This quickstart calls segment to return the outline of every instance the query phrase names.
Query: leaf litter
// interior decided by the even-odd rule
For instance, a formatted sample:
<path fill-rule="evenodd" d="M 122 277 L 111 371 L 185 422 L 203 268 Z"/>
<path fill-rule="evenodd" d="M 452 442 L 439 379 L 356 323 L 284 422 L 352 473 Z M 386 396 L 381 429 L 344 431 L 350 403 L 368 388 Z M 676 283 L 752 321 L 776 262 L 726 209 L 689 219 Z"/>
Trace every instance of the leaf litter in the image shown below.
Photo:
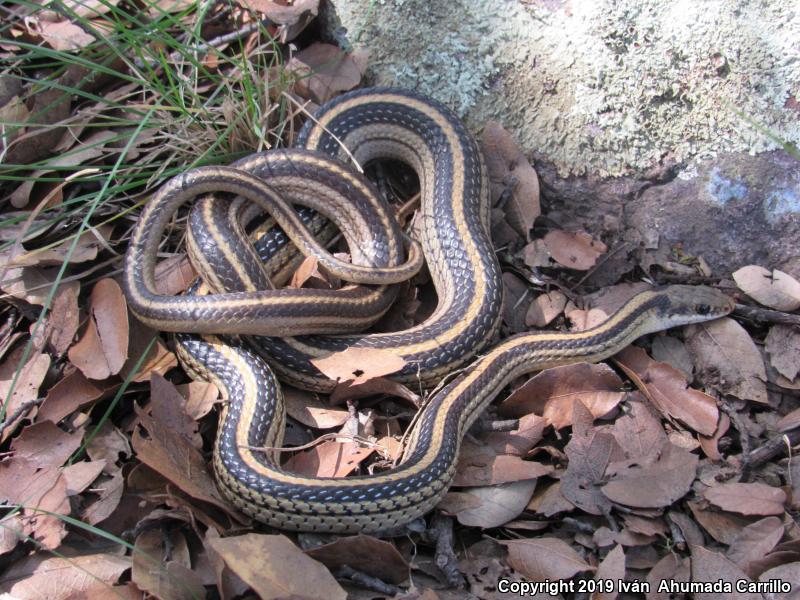
<path fill-rule="evenodd" d="M 334 540 L 265 533 L 222 499 L 213 481 L 211 454 L 218 409 L 226 400 L 213 385 L 188 380 L 167 341 L 129 315 L 116 272 L 132 219 L 124 214 L 163 178 L 163 170 L 108 212 L 76 241 L 51 236 L 47 219 L 66 212 L 68 200 L 97 184 L 93 171 L 120 157 L 119 128 L 106 117 L 138 109 L 138 82 L 113 82 L 77 69 L 55 76 L 61 87 L 83 86 L 116 105 L 78 103 L 55 86 L 36 94 L 19 84 L 0 106 L 2 121 L 17 124 L 4 139 L 7 163 L 31 166 L 31 177 L 3 189 L 12 209 L 2 238 L 16 246 L 2 255 L 0 286 L 6 295 L 2 313 L 14 326 L 1 334 L 0 496 L 7 507 L 0 519 L 0 587 L 17 597 L 100 597 L 108 592 L 134 597 L 241 596 L 338 598 L 359 588 L 394 596 L 414 585 L 420 598 L 446 597 L 454 563 L 470 593 L 489 598 L 499 576 L 535 581 L 594 577 L 596 581 L 641 578 L 655 585 L 663 579 L 798 578 L 800 532 L 793 522 L 800 471 L 782 452 L 800 442 L 797 400 L 800 341 L 795 318 L 800 305 L 800 284 L 790 274 L 752 264 L 714 282 L 756 311 L 763 307 L 784 315 L 781 322 L 723 319 L 644 339 L 605 364 L 560 367 L 518 379 L 463 444 L 453 486 L 438 508 L 452 518 L 449 545 L 424 528 L 403 537 L 348 536 Z M 675 276 L 709 278 L 702 256 L 676 263 L 681 250 L 656 245 L 622 256 L 630 271 L 598 289 L 585 283 L 620 251 L 614 240 L 562 229 L 556 219 L 543 218 L 536 167 L 500 123 L 487 123 L 481 138 L 492 196 L 491 226 L 503 264 L 506 299 L 502 336 L 536 327 L 578 331 L 598 325 L 638 291 Z M 339 384 L 330 399 L 288 388 L 288 444 L 305 448 L 281 455 L 282 467 L 300 474 L 337 477 L 381 472 L 402 457 L 402 431 L 427 393 L 391 380 L 404 365 L 389 353 L 345 350 L 314 363 Z M 318 2 L 241 1 L 256 13 L 230 8 L 245 32 L 242 58 L 255 60 L 258 43 L 252 19 L 267 16 L 271 32 L 291 57 L 282 68 L 294 103 L 311 107 L 361 84 L 369 57 L 350 53 L 328 43 L 303 41 L 299 50 L 286 47 L 318 13 Z M 14 34 L 78 57 L 92 36 L 71 17 L 43 11 L 33 19 L 12 24 Z M 169 241 L 155 270 L 160 293 L 181 294 L 197 277 L 180 244 Z M 129 150 L 134 169 L 148 169 L 171 146 L 194 132 L 144 131 Z M 394 319 L 410 327 L 434 310 L 435 293 L 422 277 L 404 293 L 405 303 Z M 308 260 L 294 274 L 293 285 L 333 287 L 339 285 Z M 101 30 L 99 14 L 117 9 L 114 3 L 63 3 Z M 234 46 L 222 41 L 203 57 L 205 69 L 220 69 Z M 179 2 L 152 7 L 154 19 L 167 12 L 188 19 Z M 214 32 L 236 27 L 223 13 Z M 233 123 L 237 109 L 227 104 L 222 113 Z M 246 151 L 258 146 L 237 130 Z M 319 432 L 332 437 L 306 448 Z M 286 142 L 298 123 L 287 118 Z M 197 93 L 214 88 L 204 81 Z"/>

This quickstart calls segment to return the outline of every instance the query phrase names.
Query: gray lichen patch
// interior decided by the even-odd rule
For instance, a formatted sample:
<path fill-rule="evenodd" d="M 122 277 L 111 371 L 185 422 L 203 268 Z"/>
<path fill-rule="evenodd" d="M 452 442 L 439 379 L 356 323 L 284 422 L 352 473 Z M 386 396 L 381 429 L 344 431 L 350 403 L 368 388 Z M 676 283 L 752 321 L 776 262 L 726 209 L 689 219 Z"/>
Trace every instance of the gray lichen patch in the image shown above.
<path fill-rule="evenodd" d="M 800 90 L 800 13 L 793 2 L 730 0 L 446 0 L 334 0 L 341 41 L 370 50 L 373 83 L 413 88 L 449 104 L 476 130 L 489 119 L 498 119 L 518 136 L 522 146 L 555 163 L 561 175 L 591 173 L 602 176 L 641 174 L 666 158 L 682 163 L 709 158 L 721 152 L 762 152 L 776 146 L 736 113 L 737 109 L 787 141 L 800 143 L 798 100 Z"/>

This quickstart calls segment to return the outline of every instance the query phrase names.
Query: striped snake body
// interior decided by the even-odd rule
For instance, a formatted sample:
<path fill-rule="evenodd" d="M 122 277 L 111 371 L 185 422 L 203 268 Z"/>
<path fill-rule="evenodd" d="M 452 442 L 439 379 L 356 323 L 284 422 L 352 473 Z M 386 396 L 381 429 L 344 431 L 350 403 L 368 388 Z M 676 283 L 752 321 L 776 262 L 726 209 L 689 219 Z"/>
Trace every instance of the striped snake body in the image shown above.
<path fill-rule="evenodd" d="M 252 342 L 257 354 L 235 340 L 179 334 L 178 356 L 190 372 L 215 382 L 228 400 L 222 412 L 214 456 L 215 471 L 223 493 L 244 512 L 268 524 L 285 529 L 339 532 L 373 532 L 397 527 L 430 510 L 445 493 L 453 477 L 461 439 L 478 415 L 512 379 L 526 372 L 575 362 L 603 360 L 643 334 L 718 317 L 732 310 L 731 300 L 713 289 L 674 286 L 637 295 L 602 325 L 580 333 L 526 333 L 508 339 L 490 350 L 431 398 L 415 421 L 401 465 L 380 474 L 343 479 L 302 477 L 281 469 L 275 455 L 260 448 L 281 446 L 285 415 L 280 389 L 261 355 L 267 356 L 282 377 L 311 389 L 330 389 L 330 383 L 310 366 L 308 358 L 353 345 L 371 348 L 388 348 L 407 359 L 400 378 L 430 385 L 443 375 L 463 365 L 491 340 L 496 330 L 502 305 L 500 274 L 488 234 L 487 186 L 481 156 L 473 139 L 451 113 L 439 105 L 407 92 L 377 89 L 343 95 L 322 108 L 299 136 L 307 152 L 321 152 L 342 161 L 345 147 L 360 164 L 379 157 L 403 160 L 417 170 L 421 185 L 421 243 L 440 303 L 429 319 L 407 331 L 389 334 L 260 338 Z M 126 289 L 134 311 L 154 321 L 169 321 L 168 301 L 155 293 L 151 275 L 157 239 L 174 210 L 190 196 L 215 190 L 240 194 L 261 204 L 272 191 L 256 185 L 264 176 L 281 188 L 280 178 L 262 167 L 267 155 L 255 155 L 237 163 L 234 168 L 187 172 L 179 183 L 168 183 L 142 215 L 126 260 Z M 226 292 L 206 297 L 182 296 L 183 307 L 204 314 L 238 301 L 237 315 L 253 307 L 254 298 L 266 297 L 259 274 L 250 271 L 235 244 L 227 245 L 228 233 L 203 234 L 204 226 L 190 236 L 189 249 L 200 264 L 216 252 L 237 273 L 227 281 L 212 282 Z M 369 242 L 369 252 L 353 252 L 354 260 L 378 268 L 380 284 L 415 267 L 414 249 L 402 265 L 398 237 L 390 231 L 387 252 L 372 251 L 381 244 Z M 282 303 L 295 308 L 299 317 L 294 332 L 314 333 L 322 320 L 336 333 L 355 323 L 351 314 L 307 317 L 305 311 L 325 302 L 346 304 L 314 295 L 296 296 Z M 278 312 L 279 334 L 269 331 L 269 319 L 261 320 L 257 329 L 216 323 L 209 332 L 283 335 L 292 328 L 290 315 Z M 304 240 L 300 220 L 282 215 L 277 221 L 291 238 L 326 260 L 325 251 Z M 335 217 L 352 251 L 364 226 L 355 216 L 343 219 L 329 210 L 326 216 Z M 198 221 L 219 224 L 226 209 L 213 208 L 216 200 L 204 203 Z M 354 286 L 348 300 L 387 293 L 380 286 Z M 221 251 L 211 250 L 205 237 L 224 243 Z M 280 189 L 298 203 L 310 204 L 284 187 Z M 315 187 L 315 175 L 307 172 L 311 182 L 295 185 Z M 166 323 L 169 329 L 181 331 L 185 324 Z M 182 331 L 201 331 L 204 321 Z M 365 195 L 364 203 L 383 215 Z M 347 266 L 330 263 L 347 275 Z M 326 212 L 321 201 L 311 208 Z"/>

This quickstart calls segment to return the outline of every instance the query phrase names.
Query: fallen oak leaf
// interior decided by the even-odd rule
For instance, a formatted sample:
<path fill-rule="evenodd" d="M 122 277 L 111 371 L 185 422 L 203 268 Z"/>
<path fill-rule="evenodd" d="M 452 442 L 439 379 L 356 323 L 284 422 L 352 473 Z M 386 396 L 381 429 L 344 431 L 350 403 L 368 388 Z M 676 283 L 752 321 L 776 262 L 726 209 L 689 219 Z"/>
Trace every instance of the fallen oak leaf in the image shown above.
<path fill-rule="evenodd" d="M 128 357 L 129 327 L 127 305 L 119 284 L 112 279 L 107 278 L 97 282 L 92 290 L 90 298 L 90 315 L 86 330 L 81 338 L 68 352 L 69 360 L 90 379 L 103 380 L 120 372 Z"/>
<path fill-rule="evenodd" d="M 535 490 L 537 483 L 537 479 L 529 479 L 497 485 L 471 488 L 465 488 L 462 492 L 471 496 L 479 501 L 480 505 L 474 508 L 467 508 L 459 511 L 456 515 L 457 520 L 464 525 L 485 528 L 498 527 L 518 517 L 526 508 Z"/>
<path fill-rule="evenodd" d="M 534 539 L 523 539 L 498 542 L 508 549 L 508 564 L 531 581 L 551 581 L 571 579 L 578 573 L 588 571 L 595 571 L 594 567 L 585 562 L 573 548 L 561 539 L 549 537 L 542 537 Z"/>
<path fill-rule="evenodd" d="M 506 417 L 520 417 L 530 413 L 542 416 L 547 423 L 558 429 L 572 425 L 573 402 L 580 400 L 595 418 L 603 417 L 616 407 L 625 394 L 621 391 L 622 381 L 612 369 L 604 364 L 578 363 L 549 369 L 537 374 L 512 393 L 498 408 L 499 413 Z"/>
<path fill-rule="evenodd" d="M 544 243 L 550 255 L 556 262 L 565 267 L 583 271 L 592 268 L 596 263 L 598 258 L 608 250 L 607 246 L 599 240 L 595 240 L 587 233 L 583 231 L 573 232 L 568 232 L 561 230 L 551 230 L 543 238 Z"/>
<path fill-rule="evenodd" d="M 283 535 L 264 535 L 251 533 L 240 536 L 234 536 L 223 538 L 207 537 L 206 541 L 219 555 L 224 561 L 227 567 L 253 588 L 257 595 L 264 600 L 274 600 L 291 597 L 326 600 L 345 600 L 347 595 L 325 566 L 307 555 Z"/>
<path fill-rule="evenodd" d="M 749 265 L 739 269 L 732 274 L 733 279 L 744 292 L 761 304 L 780 311 L 792 312 L 800 308 L 800 283 L 788 274 L 778 270 L 770 271 L 762 267 L 754 265 Z"/>
<path fill-rule="evenodd" d="M 639 389 L 664 416 L 681 421 L 699 433 L 709 436 L 716 430 L 719 417 L 719 413 L 714 398 L 697 390 L 687 388 L 683 374 L 672 366 L 652 360 L 643 349 L 635 346 L 629 346 L 614 356 L 614 360 L 634 382 Z"/>
<path fill-rule="evenodd" d="M 367 535 L 356 535 L 337 539 L 330 543 L 324 544 L 305 551 L 307 555 L 323 564 L 329 569 L 334 572 L 346 565 L 367 574 L 392 584 L 400 584 L 408 579 L 410 567 L 408 563 L 398 551 L 393 544 Z"/>
<path fill-rule="evenodd" d="M 787 499 L 786 494 L 782 489 L 755 482 L 757 483 L 733 483 L 723 484 L 709 488 L 704 493 L 706 500 L 726 511 L 730 511 L 745 515 L 783 515 L 785 504 Z"/>
<path fill-rule="evenodd" d="M 386 375 L 397 372 L 405 366 L 406 362 L 403 358 L 391 350 L 367 348 L 350 347 L 340 352 L 333 353 L 327 357 L 311 359 L 312 363 L 327 377 L 338 382 L 343 382 L 352 380 L 354 384 L 360 384 L 372 378 Z"/>

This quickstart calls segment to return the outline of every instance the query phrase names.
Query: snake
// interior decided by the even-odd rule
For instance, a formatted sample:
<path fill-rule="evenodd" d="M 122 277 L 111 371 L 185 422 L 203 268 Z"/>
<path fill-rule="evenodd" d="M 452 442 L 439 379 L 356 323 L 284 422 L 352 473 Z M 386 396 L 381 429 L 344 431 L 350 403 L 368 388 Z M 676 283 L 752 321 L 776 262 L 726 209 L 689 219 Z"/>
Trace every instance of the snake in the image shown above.
<path fill-rule="evenodd" d="M 347 533 L 392 531 L 432 510 L 452 483 L 462 438 L 478 417 L 512 380 L 526 373 L 571 363 L 602 361 L 645 334 L 718 318 L 733 310 L 733 300 L 711 287 L 671 285 L 637 294 L 600 325 L 581 332 L 523 332 L 493 345 L 502 310 L 502 280 L 489 233 L 488 185 L 483 158 L 474 139 L 453 113 L 437 102 L 404 90 L 372 88 L 344 94 L 322 106 L 301 131 L 295 151 L 252 155 L 228 167 L 199 167 L 168 181 L 147 204 L 135 228 L 126 257 L 123 282 L 132 312 L 153 326 L 177 333 L 176 353 L 191 375 L 214 382 L 224 395 L 212 462 L 222 494 L 244 513 L 271 526 L 284 530 Z M 332 382 L 314 370 L 309 358 L 352 346 L 390 350 L 406 360 L 396 379 L 431 387 L 446 374 L 459 372 L 430 396 L 413 422 L 401 462 L 385 472 L 346 478 L 300 476 L 281 468 L 276 449 L 282 445 L 285 422 L 284 400 L 276 376 L 310 389 L 330 389 Z M 397 159 L 413 167 L 420 180 L 419 246 L 438 296 L 438 305 L 427 319 L 406 330 L 393 333 L 341 333 L 367 326 L 367 311 L 382 312 L 393 282 L 418 270 L 417 245 L 386 225 L 383 247 L 370 236 L 360 237 L 369 222 L 385 220 L 367 181 L 342 166 L 347 162 L 362 164 L 378 159 Z M 262 290 L 256 254 L 246 258 L 223 224 L 229 214 L 234 224 L 243 209 L 219 192 L 242 197 L 269 211 L 287 238 L 351 283 L 332 299 L 313 290 Z M 164 231 L 182 204 L 211 192 L 215 201 L 198 203 L 201 226 L 190 236 L 190 252 L 198 262 L 227 261 L 228 283 L 217 281 L 220 292 L 209 295 L 161 296 L 155 283 L 155 255 Z M 291 206 L 304 205 L 337 222 L 360 269 L 351 274 L 349 264 L 329 255 Z M 341 218 L 342 206 L 332 211 L 314 197 L 337 199 L 346 186 L 363 191 L 362 205 L 375 212 L 369 219 Z M 336 172 L 346 182 L 329 193 L 320 191 Z M 368 239 L 369 252 L 360 252 L 359 239 Z M 299 168 L 310 161 L 315 168 Z M 374 267 L 376 279 L 366 275 Z M 291 185 L 282 179 L 297 177 Z"/>

